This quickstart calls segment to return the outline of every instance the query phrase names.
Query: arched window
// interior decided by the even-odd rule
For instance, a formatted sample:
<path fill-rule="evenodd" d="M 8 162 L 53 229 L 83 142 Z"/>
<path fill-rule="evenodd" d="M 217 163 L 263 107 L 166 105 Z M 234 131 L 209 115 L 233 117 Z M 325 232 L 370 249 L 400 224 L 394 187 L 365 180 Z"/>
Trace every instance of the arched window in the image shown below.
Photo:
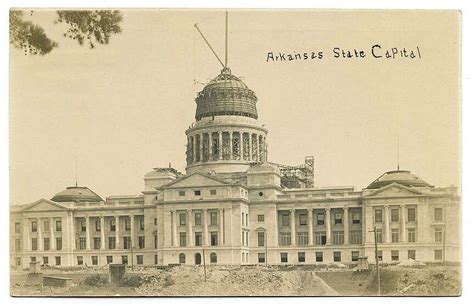
<path fill-rule="evenodd" d="M 179 256 L 179 263 L 181 264 L 185 264 L 186 262 L 186 257 L 184 253 L 181 253 Z"/>
<path fill-rule="evenodd" d="M 210 262 L 213 263 L 217 263 L 217 254 L 215 253 L 211 253 L 210 256 Z"/>

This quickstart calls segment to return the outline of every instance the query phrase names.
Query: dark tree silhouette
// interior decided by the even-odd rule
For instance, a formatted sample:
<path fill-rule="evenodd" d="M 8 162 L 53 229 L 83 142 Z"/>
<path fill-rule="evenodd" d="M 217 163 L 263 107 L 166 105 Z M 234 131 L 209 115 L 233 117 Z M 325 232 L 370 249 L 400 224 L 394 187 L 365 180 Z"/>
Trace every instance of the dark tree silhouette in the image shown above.
<path fill-rule="evenodd" d="M 117 10 L 60 10 L 55 12 L 57 13 L 57 18 L 54 23 L 62 23 L 67 25 L 67 29 L 63 36 L 78 41 L 79 45 L 84 45 L 84 41 L 92 49 L 98 44 L 108 44 L 112 35 L 117 34 L 121 32 L 121 23 L 123 18 L 121 12 Z M 57 43 L 47 36 L 43 28 L 23 19 L 24 15 L 24 11 L 10 10 L 10 42 L 15 48 L 22 49 L 27 56 L 29 54 L 34 55 L 38 54 L 43 55 L 50 53 L 54 48 L 59 47 Z"/>

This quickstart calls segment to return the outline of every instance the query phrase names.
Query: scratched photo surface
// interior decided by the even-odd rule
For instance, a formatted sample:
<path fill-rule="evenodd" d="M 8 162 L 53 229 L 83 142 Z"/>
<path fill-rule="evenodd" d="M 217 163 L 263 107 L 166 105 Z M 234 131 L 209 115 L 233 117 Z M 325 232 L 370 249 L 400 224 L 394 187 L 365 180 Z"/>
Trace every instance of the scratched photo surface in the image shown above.
<path fill-rule="evenodd" d="M 220 10 L 99 9 L 64 10 L 59 8 L 10 10 L 10 291 L 12 296 L 457 296 L 461 294 L 461 108 L 460 81 L 461 12 L 452 10 Z"/>

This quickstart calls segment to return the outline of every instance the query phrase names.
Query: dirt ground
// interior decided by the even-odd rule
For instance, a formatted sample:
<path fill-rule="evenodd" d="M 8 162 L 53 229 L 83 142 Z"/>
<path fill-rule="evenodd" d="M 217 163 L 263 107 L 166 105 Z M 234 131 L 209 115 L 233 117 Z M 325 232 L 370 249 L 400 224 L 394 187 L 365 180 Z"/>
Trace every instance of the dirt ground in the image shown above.
<path fill-rule="evenodd" d="M 285 267 L 245 266 L 217 266 L 207 267 L 205 280 L 203 266 L 177 266 L 171 268 L 161 269 L 141 267 L 127 270 L 126 276 L 121 284 L 109 284 L 85 285 L 86 279 L 92 275 L 106 277 L 108 268 L 87 268 L 63 270 L 45 270 L 43 274 L 71 278 L 73 285 L 68 288 L 53 288 L 30 284 L 22 285 L 27 274 L 23 271 L 11 271 L 11 293 L 15 296 L 168 296 L 340 296 L 377 295 L 377 284 L 374 270 L 363 272 L 356 272 L 348 268 L 340 267 L 291 266 Z M 458 295 L 460 291 L 460 266 L 450 266 L 428 265 L 419 267 L 386 266 L 381 268 L 382 295 Z"/>

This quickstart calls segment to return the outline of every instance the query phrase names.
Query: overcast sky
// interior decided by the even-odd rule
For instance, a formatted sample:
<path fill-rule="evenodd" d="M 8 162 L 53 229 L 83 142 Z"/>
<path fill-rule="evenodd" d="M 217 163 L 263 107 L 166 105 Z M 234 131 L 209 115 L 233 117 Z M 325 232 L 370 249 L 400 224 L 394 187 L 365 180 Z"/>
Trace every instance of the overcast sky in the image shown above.
<path fill-rule="evenodd" d="M 400 166 L 437 186 L 460 185 L 460 168 L 459 15 L 454 12 L 417 12 L 257 11 L 229 11 L 229 66 L 257 95 L 259 120 L 268 129 L 269 161 L 294 165 L 303 163 L 305 155 L 315 155 L 315 186 L 353 185 L 360 190 L 383 173 L 397 168 L 397 133 L 400 138 Z M 77 154 L 79 185 L 89 187 L 103 197 L 122 194 L 139 194 L 143 189 L 143 175 L 154 167 L 165 167 L 170 163 L 184 173 L 186 138 L 184 132 L 194 120 L 195 106 L 194 97 L 203 85 L 218 74 L 221 67 L 193 27 L 196 22 L 222 57 L 224 53 L 224 13 L 220 11 L 162 11 L 124 10 L 123 33 L 113 36 L 109 45 L 90 50 L 62 37 L 64 26 L 53 24 L 54 12 L 37 11 L 29 18 L 44 27 L 49 36 L 59 43 L 59 47 L 46 56 L 26 56 L 19 50 L 11 49 L 10 102 L 10 153 L 11 203 L 26 203 L 52 196 L 75 182 L 75 158 Z M 379 44 L 384 49 L 399 48 L 420 49 L 422 59 L 375 59 L 370 56 L 360 59 L 336 59 L 331 56 L 333 47 L 362 49 L 369 53 L 373 44 Z M 323 50 L 324 56 L 322 60 L 283 62 L 266 62 L 268 52 L 302 53 Z"/>

